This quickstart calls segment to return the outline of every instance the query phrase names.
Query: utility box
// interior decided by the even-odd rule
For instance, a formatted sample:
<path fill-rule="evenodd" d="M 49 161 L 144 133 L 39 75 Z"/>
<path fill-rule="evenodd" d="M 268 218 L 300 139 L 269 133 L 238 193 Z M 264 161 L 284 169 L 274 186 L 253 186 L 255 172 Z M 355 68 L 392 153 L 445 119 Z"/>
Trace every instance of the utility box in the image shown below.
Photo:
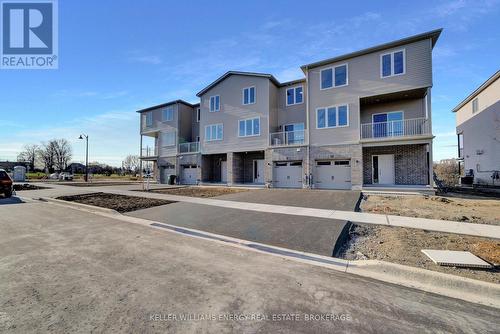
<path fill-rule="evenodd" d="M 26 178 L 26 168 L 23 166 L 15 166 L 13 169 L 13 181 L 16 182 L 25 182 Z"/>

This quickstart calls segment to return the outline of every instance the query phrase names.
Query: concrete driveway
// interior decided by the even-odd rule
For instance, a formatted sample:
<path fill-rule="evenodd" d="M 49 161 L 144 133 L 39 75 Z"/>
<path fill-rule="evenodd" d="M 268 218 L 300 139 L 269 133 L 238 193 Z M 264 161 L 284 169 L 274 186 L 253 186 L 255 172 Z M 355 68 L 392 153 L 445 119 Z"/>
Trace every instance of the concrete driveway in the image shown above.
<path fill-rule="evenodd" d="M 179 235 L 42 202 L 0 206 L 0 332 L 19 333 L 51 332 L 60 333 L 189 333 L 198 332 L 221 333 L 285 333 L 378 332 L 384 333 L 463 332 L 492 333 L 497 331 L 498 310 L 491 308 L 335 271 L 325 268 L 283 259 L 205 240 Z M 246 320 L 242 318 L 223 320 L 202 319 L 201 315 L 226 316 L 264 316 L 263 320 Z M 320 318 L 333 315 L 342 316 L 344 320 Z M 300 321 L 283 317 L 298 313 Z M 305 321 L 305 315 L 314 315 L 314 320 Z M 181 315 L 190 319 L 180 320 Z"/>
<path fill-rule="evenodd" d="M 337 220 L 264 213 L 179 202 L 172 204 L 130 212 L 128 215 L 167 223 L 256 242 L 318 254 L 332 256 L 335 245 L 344 228 L 346 222 Z M 220 199 L 244 202 L 274 204 L 325 209 L 353 210 L 359 197 L 359 192 L 343 191 L 295 190 L 269 190 L 265 189 L 238 193 L 214 197 Z"/>

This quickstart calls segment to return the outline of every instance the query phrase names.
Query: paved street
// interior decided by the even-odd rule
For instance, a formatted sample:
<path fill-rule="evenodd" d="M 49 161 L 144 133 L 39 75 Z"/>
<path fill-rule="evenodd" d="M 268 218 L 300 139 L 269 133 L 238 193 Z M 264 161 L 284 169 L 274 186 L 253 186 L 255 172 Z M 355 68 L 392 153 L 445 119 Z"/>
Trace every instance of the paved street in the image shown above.
<path fill-rule="evenodd" d="M 111 219 L 47 203 L 34 202 L 0 206 L 0 332 L 28 333 L 33 332 L 160 332 L 261 332 L 266 333 L 289 332 L 407 332 L 494 333 L 498 328 L 498 310 L 491 308 L 368 279 L 328 269 L 271 256 Z M 266 315 L 269 320 L 205 320 L 200 315 Z M 300 314 L 299 321 L 276 319 L 272 314 Z M 333 313 L 346 320 L 326 320 L 324 315 Z M 316 314 L 317 320 L 304 322 L 305 314 Z M 191 320 L 179 320 L 180 315 L 191 314 Z"/>

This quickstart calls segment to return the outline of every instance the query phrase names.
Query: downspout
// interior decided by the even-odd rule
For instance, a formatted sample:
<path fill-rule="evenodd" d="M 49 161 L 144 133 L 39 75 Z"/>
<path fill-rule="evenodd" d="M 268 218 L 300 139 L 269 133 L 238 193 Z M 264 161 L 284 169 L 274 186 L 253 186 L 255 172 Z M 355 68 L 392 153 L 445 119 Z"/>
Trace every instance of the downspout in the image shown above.
<path fill-rule="evenodd" d="M 308 175 L 306 175 L 307 183 L 307 188 L 311 188 L 312 186 L 312 170 L 310 161 L 311 155 L 310 150 L 311 146 L 310 137 L 311 133 L 310 126 L 310 122 L 309 109 L 310 91 L 308 74 L 309 72 L 307 66 L 305 70 L 307 94 L 306 97 L 306 114 L 307 136 L 307 159 L 308 171 Z"/>

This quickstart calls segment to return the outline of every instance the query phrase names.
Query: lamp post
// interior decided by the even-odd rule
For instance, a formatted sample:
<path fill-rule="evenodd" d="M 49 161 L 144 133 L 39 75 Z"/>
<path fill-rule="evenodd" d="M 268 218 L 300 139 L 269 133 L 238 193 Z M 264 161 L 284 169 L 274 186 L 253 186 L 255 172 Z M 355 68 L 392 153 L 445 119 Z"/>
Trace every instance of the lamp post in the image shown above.
<path fill-rule="evenodd" d="M 88 135 L 82 134 L 81 134 L 78 139 L 84 139 L 85 136 L 86 144 L 86 155 L 85 172 L 85 182 L 88 182 Z"/>

